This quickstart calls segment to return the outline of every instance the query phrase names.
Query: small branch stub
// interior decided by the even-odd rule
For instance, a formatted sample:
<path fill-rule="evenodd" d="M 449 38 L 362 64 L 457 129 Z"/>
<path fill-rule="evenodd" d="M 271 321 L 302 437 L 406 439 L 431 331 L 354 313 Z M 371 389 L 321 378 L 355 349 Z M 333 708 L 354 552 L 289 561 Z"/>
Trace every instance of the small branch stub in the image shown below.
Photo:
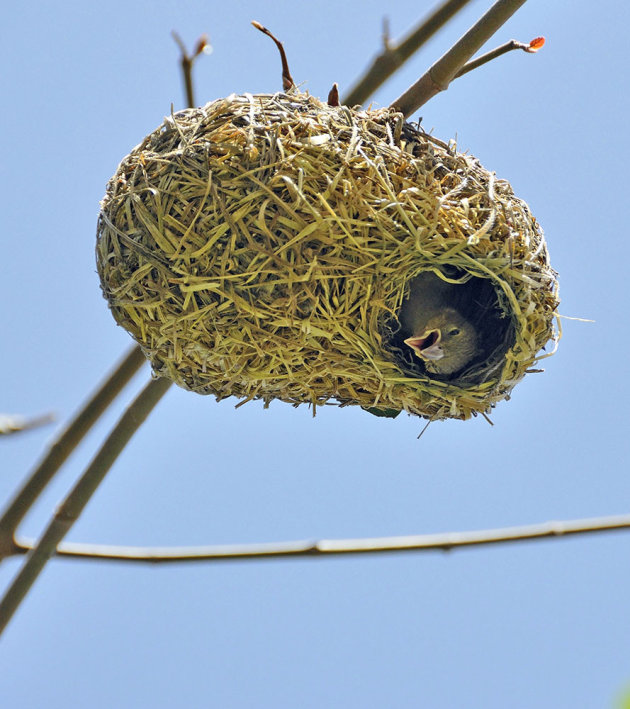
<path fill-rule="evenodd" d="M 340 105 L 338 88 L 338 84 L 334 83 L 328 95 L 327 100 L 328 105 L 335 107 Z"/>

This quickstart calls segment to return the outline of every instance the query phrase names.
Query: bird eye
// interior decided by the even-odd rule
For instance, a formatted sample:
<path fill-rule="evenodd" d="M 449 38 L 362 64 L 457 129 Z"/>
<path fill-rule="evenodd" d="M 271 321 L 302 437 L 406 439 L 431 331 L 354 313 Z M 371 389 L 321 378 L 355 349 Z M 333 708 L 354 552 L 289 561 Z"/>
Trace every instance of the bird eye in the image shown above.
<path fill-rule="evenodd" d="M 455 336 L 461 333 L 459 328 L 454 328 L 449 331 L 449 336 Z"/>

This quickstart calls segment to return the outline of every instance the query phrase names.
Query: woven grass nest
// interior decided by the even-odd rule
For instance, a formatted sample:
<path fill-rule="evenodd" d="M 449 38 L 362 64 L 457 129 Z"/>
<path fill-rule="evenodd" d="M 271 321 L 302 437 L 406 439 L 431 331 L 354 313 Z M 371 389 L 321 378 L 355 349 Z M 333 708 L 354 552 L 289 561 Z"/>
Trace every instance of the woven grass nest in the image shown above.
<path fill-rule="evenodd" d="M 523 378 L 550 340 L 556 342 L 557 279 L 551 268 L 542 231 L 525 203 L 514 196 L 511 186 L 482 167 L 477 160 L 423 132 L 390 109 L 360 110 L 329 106 L 306 94 L 292 91 L 270 95 L 235 95 L 171 115 L 123 160 L 107 187 L 98 222 L 97 259 L 102 289 L 116 321 L 134 337 L 150 361 L 155 373 L 197 393 L 291 403 L 355 405 L 390 416 L 402 410 L 432 419 L 464 418 L 487 412 Z M 412 279 L 425 270 L 462 285 L 463 309 L 482 335 L 486 347 L 465 371 L 448 377 L 431 375 L 403 342 L 397 316 Z"/>

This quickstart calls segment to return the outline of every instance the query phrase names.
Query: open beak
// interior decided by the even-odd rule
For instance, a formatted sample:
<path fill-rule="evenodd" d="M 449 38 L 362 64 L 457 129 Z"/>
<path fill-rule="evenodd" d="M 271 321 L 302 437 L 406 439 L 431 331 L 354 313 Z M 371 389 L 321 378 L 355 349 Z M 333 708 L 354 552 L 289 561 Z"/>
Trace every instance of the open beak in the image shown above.
<path fill-rule="evenodd" d="M 438 329 L 425 331 L 421 336 L 415 336 L 405 339 L 404 343 L 411 347 L 417 355 L 423 359 L 435 361 L 440 359 L 445 355 L 440 344 L 441 336 L 441 331 Z"/>

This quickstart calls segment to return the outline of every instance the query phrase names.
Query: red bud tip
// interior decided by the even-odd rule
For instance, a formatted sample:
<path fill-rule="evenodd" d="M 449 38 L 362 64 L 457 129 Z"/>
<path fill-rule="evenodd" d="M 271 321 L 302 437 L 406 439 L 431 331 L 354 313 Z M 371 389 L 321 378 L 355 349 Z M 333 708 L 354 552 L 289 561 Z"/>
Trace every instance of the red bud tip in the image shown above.
<path fill-rule="evenodd" d="M 194 56 L 197 56 L 203 53 L 208 45 L 208 36 L 204 33 L 198 40 L 194 50 Z"/>

